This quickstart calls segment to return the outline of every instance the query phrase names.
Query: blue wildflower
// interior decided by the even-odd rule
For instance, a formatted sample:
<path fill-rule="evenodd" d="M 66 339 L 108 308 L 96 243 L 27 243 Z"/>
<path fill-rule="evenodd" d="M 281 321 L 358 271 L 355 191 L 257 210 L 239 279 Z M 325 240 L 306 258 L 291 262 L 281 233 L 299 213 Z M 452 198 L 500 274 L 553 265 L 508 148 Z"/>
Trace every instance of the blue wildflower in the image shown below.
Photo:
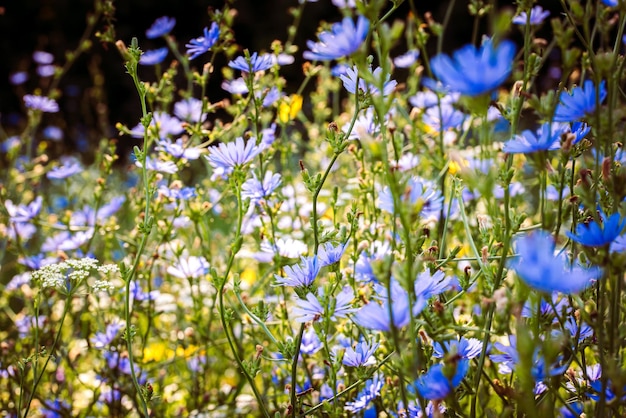
<path fill-rule="evenodd" d="M 516 346 L 516 335 L 509 335 L 509 346 L 505 345 L 499 342 L 494 343 L 494 348 L 498 350 L 501 354 L 494 353 L 489 356 L 494 363 L 499 363 L 499 371 L 503 374 L 511 374 L 515 367 L 519 362 L 519 357 Z"/>
<path fill-rule="evenodd" d="M 469 96 L 475 96 L 490 92 L 502 84 L 509 76 L 511 72 L 515 50 L 515 45 L 509 41 L 504 41 L 495 49 L 492 40 L 488 40 L 477 50 L 474 45 L 467 45 L 454 53 L 453 59 L 443 54 L 435 56 L 431 61 L 432 72 L 447 87 L 451 90 Z"/>
<path fill-rule="evenodd" d="M 572 145 L 574 145 L 581 141 L 592 129 L 585 123 L 581 122 L 573 122 L 569 131 L 575 137 L 572 141 Z"/>
<path fill-rule="evenodd" d="M 176 19 L 167 16 L 163 16 L 155 20 L 155 21 L 146 31 L 146 37 L 149 39 L 154 39 L 169 34 L 174 27 L 176 23 Z"/>
<path fill-rule="evenodd" d="M 332 265 L 339 262 L 344 252 L 348 242 L 346 241 L 345 243 L 335 246 L 329 242 L 320 247 L 318 251 L 318 256 L 322 267 Z"/>
<path fill-rule="evenodd" d="M 275 276 L 277 285 L 281 285 L 293 287 L 308 287 L 313 283 L 319 272 L 321 267 L 319 263 L 318 257 L 314 255 L 311 257 L 301 257 L 301 263 L 298 265 L 288 266 L 284 267 L 285 277 L 280 276 L 276 274 Z"/>
<path fill-rule="evenodd" d="M 545 10 L 540 6 L 536 6 L 531 9 L 530 15 L 530 19 L 529 23 L 532 25 L 539 25 L 550 15 L 549 11 Z M 512 19 L 512 23 L 519 25 L 526 25 L 528 20 L 528 16 L 525 10 L 518 15 Z"/>
<path fill-rule="evenodd" d="M 91 340 L 91 342 L 95 348 L 100 349 L 104 348 L 112 342 L 122 328 L 122 324 L 118 322 L 112 322 L 106 327 L 105 332 L 97 332 Z"/>
<path fill-rule="evenodd" d="M 55 113 L 59 111 L 59 107 L 56 101 L 47 97 L 34 95 L 24 95 L 23 99 L 27 108 L 44 112 L 51 113 Z"/>
<path fill-rule="evenodd" d="M 163 151 L 172 156 L 176 158 L 184 158 L 188 160 L 194 160 L 199 158 L 200 154 L 200 149 L 196 147 L 190 147 L 185 145 L 181 137 L 174 142 L 166 139 L 157 141 L 158 145 L 155 149 L 161 151 Z"/>
<path fill-rule="evenodd" d="M 50 53 L 45 51 L 34 51 L 32 56 L 34 61 L 38 64 L 45 65 L 51 64 L 54 60 L 54 56 Z"/>
<path fill-rule="evenodd" d="M 382 303 L 372 300 L 361 308 L 354 317 L 355 322 L 365 328 L 380 331 L 390 331 L 392 322 L 390 316 L 390 307 L 393 318 L 393 326 L 399 329 L 404 327 L 410 323 L 410 308 L 408 294 L 395 279 L 392 279 L 391 288 L 391 296 L 389 299 L 386 287 L 376 284 L 374 289 L 380 298 Z M 420 313 L 418 312 L 413 314 L 416 315 Z"/>
<path fill-rule="evenodd" d="M 570 308 L 567 298 L 561 298 L 559 301 L 559 294 L 554 292 L 551 296 L 551 302 L 548 302 L 545 297 L 541 296 L 539 304 L 539 318 L 552 318 L 558 315 L 564 315 L 569 314 Z M 537 306 L 536 301 L 528 300 L 522 308 L 521 316 L 525 318 L 537 318 Z M 558 319 L 554 318 L 555 322 Z"/>
<path fill-rule="evenodd" d="M 259 55 L 255 52 L 249 57 L 249 63 L 245 56 L 240 56 L 233 60 L 229 62 L 228 66 L 246 73 L 254 73 L 266 70 L 272 67 L 274 64 L 273 56 L 270 54 L 263 54 Z"/>
<path fill-rule="evenodd" d="M 248 89 L 245 80 L 240 77 L 231 81 L 227 80 L 224 80 L 221 85 L 222 89 L 232 94 L 244 94 L 248 93 Z"/>
<path fill-rule="evenodd" d="M 353 350 L 353 347 L 347 347 L 343 358 L 342 363 L 347 366 L 356 367 L 366 366 L 370 365 L 374 363 L 374 359 L 372 356 L 379 346 L 379 343 L 373 343 L 371 344 L 366 341 L 362 341 L 357 343 Z"/>
<path fill-rule="evenodd" d="M 366 382 L 364 388 L 359 393 L 354 401 L 346 403 L 344 409 L 351 413 L 355 414 L 367 408 L 370 402 L 377 397 L 380 396 L 380 392 L 384 384 L 384 380 L 382 376 L 377 374 Z"/>
<path fill-rule="evenodd" d="M 28 222 L 36 217 L 39 213 L 42 207 L 43 199 L 41 196 L 39 196 L 27 205 L 16 205 L 10 200 L 5 200 L 5 206 L 10 217 L 11 222 L 20 223 L 24 223 Z"/>
<path fill-rule="evenodd" d="M 533 289 L 548 293 L 559 292 L 567 294 L 577 293 L 588 287 L 594 279 L 600 279 L 602 272 L 601 268 L 596 267 L 585 269 L 577 266 L 570 268 L 568 261 L 564 255 L 554 256 L 555 244 L 550 234 L 546 231 L 540 230 L 526 235 L 516 240 L 516 246 L 519 257 L 510 264 L 520 278 Z"/>
<path fill-rule="evenodd" d="M 577 225 L 575 234 L 569 231 L 565 233 L 569 238 L 583 245 L 593 247 L 601 247 L 611 243 L 618 238 L 626 225 L 626 219 L 622 219 L 620 213 L 615 213 L 604 220 L 601 226 L 594 218 L 587 223 L 581 223 Z M 602 212 L 601 218 L 606 218 Z"/>
<path fill-rule="evenodd" d="M 149 50 L 144 52 L 140 57 L 139 64 L 144 65 L 156 65 L 161 63 L 165 59 L 169 52 L 167 47 L 163 47 L 153 50 Z"/>
<path fill-rule="evenodd" d="M 475 338 L 466 339 L 465 337 L 461 337 L 460 340 L 452 340 L 444 341 L 443 345 L 438 342 L 434 342 L 433 347 L 433 357 L 438 358 L 442 358 L 447 354 L 454 354 L 459 356 L 464 359 L 471 359 L 477 357 L 482 352 L 483 342 Z"/>
<path fill-rule="evenodd" d="M 194 123 L 202 122 L 206 119 L 207 113 L 202 113 L 203 107 L 203 101 L 196 98 L 191 97 L 180 101 L 174 104 L 174 115 L 178 117 L 179 119 Z"/>
<path fill-rule="evenodd" d="M 183 279 L 189 279 L 193 278 L 197 279 L 202 278 L 209 272 L 210 264 L 203 256 L 188 256 L 186 257 L 181 257 L 173 264 L 167 268 L 167 273 L 175 277 Z"/>
<path fill-rule="evenodd" d="M 345 286 L 339 294 L 338 293 L 333 301 L 329 302 L 333 305 L 332 307 L 331 320 L 336 320 L 336 318 L 346 318 L 348 314 L 355 312 L 357 309 L 352 307 L 352 302 L 354 298 L 354 292 L 351 287 Z"/>
<path fill-rule="evenodd" d="M 323 346 L 323 345 L 316 333 L 314 327 L 310 327 L 303 333 L 300 348 L 300 353 L 307 355 L 312 355 L 319 351 Z"/>
<path fill-rule="evenodd" d="M 169 174 L 173 174 L 177 172 L 178 168 L 173 161 L 165 161 L 150 157 L 146 155 L 146 169 L 150 171 L 155 171 Z M 141 168 L 142 164 L 140 160 L 136 160 L 135 163 L 136 166 Z"/>
<path fill-rule="evenodd" d="M 401 197 L 403 203 L 413 206 L 417 206 L 420 210 L 420 216 L 427 218 L 430 217 L 438 218 L 443 204 L 443 197 L 440 191 L 432 188 L 431 186 L 423 182 L 417 177 L 411 177 L 408 181 L 404 192 Z M 394 206 L 392 194 L 387 185 L 379 194 L 379 208 L 392 214 L 394 213 Z"/>
<path fill-rule="evenodd" d="M 204 35 L 200 37 L 190 40 L 188 44 L 185 45 L 187 49 L 186 53 L 189 57 L 190 60 L 192 60 L 203 54 L 209 50 L 216 43 L 219 38 L 220 32 L 218 24 L 216 22 L 212 22 L 210 29 L 206 27 L 204 29 Z"/>
<path fill-rule="evenodd" d="M 617 7 L 619 2 L 617 1 L 619 0 L 602 0 L 602 3 L 606 5 L 606 6 L 613 7 Z"/>
<path fill-rule="evenodd" d="M 319 42 L 307 41 L 307 45 L 310 50 L 303 53 L 303 57 L 308 60 L 333 60 L 348 56 L 357 51 L 366 38 L 369 30 L 369 22 L 364 16 L 359 16 L 355 25 L 351 18 L 345 17 L 342 22 L 333 24 L 330 32 L 326 31 L 319 34 Z"/>
<path fill-rule="evenodd" d="M 150 134 L 154 134 L 157 138 L 161 139 L 167 136 L 181 134 L 184 130 L 183 123 L 177 118 L 170 115 L 168 112 L 157 111 L 153 113 L 152 120 L 148 128 Z M 140 122 L 130 131 L 132 136 L 136 138 L 143 138 L 145 130 L 144 126 Z"/>
<path fill-rule="evenodd" d="M 249 140 L 246 145 L 242 137 L 238 137 L 234 143 L 221 143 L 217 146 L 210 147 L 209 155 L 206 157 L 214 170 L 212 180 L 216 177 L 227 178 L 233 171 L 236 167 L 240 167 L 248 163 L 257 156 L 260 151 L 253 140 Z"/>
<path fill-rule="evenodd" d="M 83 171 L 83 168 L 79 161 L 75 158 L 66 158 L 62 165 L 53 167 L 47 174 L 47 178 L 57 180 L 66 178 Z"/>
<path fill-rule="evenodd" d="M 345 74 L 339 76 L 344 86 L 349 93 L 356 94 L 357 88 L 357 79 L 358 81 L 358 90 L 365 93 L 368 93 L 374 96 L 380 95 L 379 85 L 383 83 L 383 96 L 388 96 L 394 91 L 398 81 L 390 80 L 390 74 L 387 74 L 386 80 L 382 80 L 382 73 L 383 71 L 381 67 L 377 67 L 373 72 L 370 66 L 369 69 L 369 75 L 374 79 L 374 83 L 367 83 L 360 75 L 357 66 L 355 66 L 346 70 Z"/>
<path fill-rule="evenodd" d="M 531 130 L 524 130 L 521 135 L 516 135 L 515 138 L 504 143 L 503 151 L 506 153 L 529 153 L 541 151 L 547 151 L 559 149 L 561 136 L 564 132 L 563 128 L 549 123 L 544 123 L 535 135 Z"/>
<path fill-rule="evenodd" d="M 598 95 L 599 102 L 596 104 L 596 88 L 592 80 L 586 80 L 582 87 L 576 87 L 571 90 L 571 93 L 561 92 L 560 97 L 560 101 L 556 108 L 553 120 L 557 122 L 571 122 L 576 121 L 595 111 L 597 105 L 601 104 L 605 100 L 607 93 L 604 79 L 600 84 Z"/>
<path fill-rule="evenodd" d="M 434 106 L 427 109 L 423 116 L 423 123 L 438 132 L 453 129 L 458 129 L 464 121 L 466 117 L 466 115 L 449 104 L 443 104 L 442 102 L 441 106 Z"/>
<path fill-rule="evenodd" d="M 456 362 L 454 374 L 450 379 L 444 372 L 444 365 L 438 364 L 431 366 L 427 373 L 421 376 L 415 381 L 414 386 L 422 397 L 429 400 L 441 400 L 449 396 L 454 389 L 459 386 L 461 382 L 467 373 L 469 368 L 469 362 L 466 358 Z"/>
<path fill-rule="evenodd" d="M 265 174 L 263 181 L 258 180 L 255 173 L 253 173 L 253 177 L 247 180 L 242 186 L 242 198 L 249 199 L 253 203 L 258 203 L 268 198 L 278 187 L 281 183 L 281 175 L 277 173 L 275 174 L 268 170 Z"/>
<path fill-rule="evenodd" d="M 394 65 L 398 68 L 408 68 L 416 62 L 420 55 L 420 52 L 417 50 L 410 50 L 405 53 L 393 59 Z"/>
<path fill-rule="evenodd" d="M 296 298 L 296 305 L 293 309 L 294 318 L 297 322 L 304 323 L 310 321 L 316 321 L 320 319 L 323 315 L 324 309 L 317 298 L 313 293 L 308 292 L 305 299 Z"/>

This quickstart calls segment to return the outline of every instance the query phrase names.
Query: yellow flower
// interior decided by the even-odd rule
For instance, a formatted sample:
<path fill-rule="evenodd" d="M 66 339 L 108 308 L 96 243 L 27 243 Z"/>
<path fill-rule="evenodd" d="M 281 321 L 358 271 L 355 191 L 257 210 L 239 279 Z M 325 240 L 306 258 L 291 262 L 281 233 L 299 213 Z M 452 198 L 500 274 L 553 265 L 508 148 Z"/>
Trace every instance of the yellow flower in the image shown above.
<path fill-rule="evenodd" d="M 279 119 L 282 123 L 286 123 L 290 120 L 294 119 L 302 107 L 303 97 L 294 93 L 288 100 L 281 103 L 279 107 Z"/>

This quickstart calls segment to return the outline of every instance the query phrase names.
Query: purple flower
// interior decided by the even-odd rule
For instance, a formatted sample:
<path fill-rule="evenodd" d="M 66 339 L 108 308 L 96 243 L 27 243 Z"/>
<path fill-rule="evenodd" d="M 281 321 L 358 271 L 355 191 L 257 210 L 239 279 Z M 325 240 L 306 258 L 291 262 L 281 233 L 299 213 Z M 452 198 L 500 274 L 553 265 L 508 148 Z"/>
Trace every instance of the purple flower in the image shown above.
<path fill-rule="evenodd" d="M 152 120 L 148 128 L 149 132 L 155 135 L 159 140 L 168 136 L 180 135 L 184 130 L 182 122 L 177 118 L 170 115 L 169 113 L 157 111 L 153 113 Z M 143 125 L 140 123 L 130 131 L 132 136 L 136 138 L 143 138 L 145 130 Z"/>
<path fill-rule="evenodd" d="M 24 83 L 28 80 L 29 77 L 27 72 L 23 71 L 13 72 L 9 77 L 9 81 L 14 85 L 20 85 Z"/>
<path fill-rule="evenodd" d="M 309 292 L 306 296 L 306 299 L 297 298 L 296 305 L 293 309 L 294 319 L 300 323 L 304 323 L 310 321 L 316 321 L 320 319 L 324 313 L 324 309 L 317 298 L 313 293 Z"/>
<path fill-rule="evenodd" d="M 173 161 L 163 161 L 158 159 L 154 159 L 146 156 L 146 169 L 151 171 L 155 171 L 169 174 L 173 174 L 177 172 L 178 168 Z M 142 162 L 138 160 L 134 162 L 136 166 L 142 168 Z"/>
<path fill-rule="evenodd" d="M 56 66 L 52 65 L 41 65 L 37 67 L 37 72 L 39 76 L 44 77 L 50 77 L 54 75 L 56 71 Z"/>
<path fill-rule="evenodd" d="M 26 223 L 35 218 L 39 213 L 41 209 L 43 200 L 43 199 L 40 195 L 28 205 L 14 205 L 11 200 L 5 200 L 5 206 L 10 217 L 11 222 L 22 223 Z"/>
<path fill-rule="evenodd" d="M 188 160 L 194 160 L 199 158 L 200 154 L 200 149 L 195 147 L 186 147 L 183 142 L 183 138 L 179 138 L 174 143 L 166 139 L 158 141 L 158 146 L 154 149 L 161 151 L 163 151 L 176 158 L 184 158 Z"/>
<path fill-rule="evenodd" d="M 95 334 L 91 341 L 95 348 L 100 349 L 104 348 L 108 345 L 114 340 L 118 333 L 122 328 L 122 324 L 118 322 L 111 322 L 106 328 L 105 332 L 100 332 Z"/>
<path fill-rule="evenodd" d="M 187 50 L 187 55 L 189 55 L 189 59 L 192 60 L 203 54 L 209 50 L 216 43 L 219 38 L 220 32 L 218 24 L 216 22 L 212 22 L 210 29 L 206 27 L 204 29 L 204 35 L 195 39 L 190 40 L 189 44 L 186 44 Z"/>
<path fill-rule="evenodd" d="M 55 113 L 59 111 L 59 107 L 55 100 L 43 96 L 29 95 L 24 95 L 23 99 L 27 108 L 44 112 Z"/>
<path fill-rule="evenodd" d="M 169 34 L 174 27 L 176 23 L 176 19 L 167 16 L 163 16 L 155 20 L 155 21 L 150 28 L 146 30 L 146 38 L 152 39 L 160 37 Z"/>
<path fill-rule="evenodd" d="M 316 333 L 314 327 L 309 327 L 303 334 L 300 349 L 300 354 L 310 355 L 314 354 L 320 350 L 323 346 L 323 345 Z"/>
<path fill-rule="evenodd" d="M 579 120 L 592 113 L 596 110 L 596 106 L 600 105 L 605 99 L 607 95 L 605 80 L 601 81 L 598 94 L 598 102 L 596 102 L 596 87 L 592 80 L 586 80 L 582 87 L 576 87 L 572 89 L 570 94 L 564 91 L 560 93 L 560 101 L 556 108 L 553 120 L 557 122 L 571 122 Z"/>
<path fill-rule="evenodd" d="M 38 64 L 43 65 L 47 65 L 52 64 L 53 60 L 54 62 L 54 57 L 51 53 L 43 51 L 34 51 L 32 56 L 34 61 Z"/>
<path fill-rule="evenodd" d="M 550 14 L 549 10 L 544 11 L 542 7 L 538 5 L 531 9 L 529 23 L 532 25 L 540 25 Z M 519 25 L 526 25 L 528 21 L 528 16 L 525 10 L 518 15 L 512 19 L 512 23 Z"/>
<path fill-rule="evenodd" d="M 256 51 L 249 57 L 249 63 L 245 56 L 240 56 L 233 60 L 229 62 L 228 66 L 246 73 L 255 73 L 261 71 L 267 70 L 273 66 L 273 56 L 269 54 L 258 55 Z"/>
<path fill-rule="evenodd" d="M 416 62 L 420 55 L 420 52 L 417 50 L 410 50 L 405 53 L 393 59 L 394 65 L 398 68 L 408 68 Z"/>
<path fill-rule="evenodd" d="M 240 167 L 248 163 L 257 156 L 260 151 L 256 146 L 254 140 L 250 140 L 245 144 L 243 138 L 239 137 L 232 143 L 221 143 L 217 146 L 210 147 L 207 158 L 214 171 L 212 178 L 219 177 L 226 179 L 232 173 L 235 168 Z"/>
<path fill-rule="evenodd" d="M 508 79 L 511 72 L 515 50 L 515 45 L 509 41 L 503 41 L 495 48 L 492 40 L 488 40 L 478 49 L 472 44 L 467 45 L 454 53 L 453 58 L 443 54 L 435 56 L 431 61 L 432 72 L 450 90 L 469 96 L 476 96 L 487 93 L 495 89 Z"/>
<path fill-rule="evenodd" d="M 345 17 L 342 22 L 333 24 L 330 32 L 326 31 L 319 34 L 319 42 L 307 41 L 307 45 L 310 51 L 304 51 L 303 57 L 308 60 L 332 60 L 348 56 L 357 51 L 366 38 L 369 30 L 369 22 L 364 16 L 359 16 L 355 25 L 351 18 Z"/>
<path fill-rule="evenodd" d="M 168 47 L 163 47 L 153 50 L 149 50 L 144 52 L 140 57 L 139 64 L 144 65 L 156 65 L 161 63 L 165 59 L 168 54 Z"/>

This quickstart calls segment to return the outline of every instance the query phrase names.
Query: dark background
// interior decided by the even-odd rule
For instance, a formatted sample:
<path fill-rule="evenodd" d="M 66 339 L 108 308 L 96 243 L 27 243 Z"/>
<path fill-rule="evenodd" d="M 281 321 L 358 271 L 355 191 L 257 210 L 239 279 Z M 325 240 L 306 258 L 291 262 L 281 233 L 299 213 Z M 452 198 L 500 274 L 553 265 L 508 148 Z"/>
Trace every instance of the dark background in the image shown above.
<path fill-rule="evenodd" d="M 46 85 L 36 73 L 36 65 L 32 60 L 32 52 L 39 49 L 55 55 L 55 64 L 62 65 L 66 51 L 75 49 L 85 28 L 87 14 L 93 10 L 93 2 L 88 0 L 23 0 L 11 1 L 4 5 L 0 19 L 0 110 L 3 126 L 8 135 L 18 133 L 23 129 L 25 111 L 21 97 L 40 88 L 46 93 Z M 131 79 L 126 73 L 119 53 L 112 44 L 101 44 L 93 37 L 94 44 L 72 67 L 59 86 L 61 93 L 59 114 L 45 114 L 42 127 L 51 124 L 61 127 L 65 135 L 63 146 L 68 150 L 76 149 L 86 153 L 104 136 L 116 136 L 115 123 L 121 122 L 133 127 L 140 118 L 139 102 Z M 136 35 L 143 50 L 166 46 L 163 39 L 148 40 L 144 33 L 156 18 L 166 15 L 174 17 L 178 20 L 172 32 L 184 52 L 184 44 L 202 34 L 202 29 L 211 23 L 207 9 L 222 9 L 224 1 L 204 0 L 169 1 L 165 0 L 127 0 L 115 2 L 115 36 L 126 44 Z M 236 41 L 241 47 L 256 51 L 268 50 L 273 39 L 285 40 L 292 17 L 288 12 L 289 7 L 297 7 L 297 0 L 236 0 L 233 6 L 238 12 L 233 29 Z M 297 86 L 302 77 L 301 67 L 302 61 L 301 54 L 308 39 L 315 40 L 319 21 L 335 22 L 341 19 L 341 14 L 330 0 L 320 0 L 315 3 L 307 3 L 295 43 L 300 47 L 294 64 L 281 69 L 281 74 L 288 79 L 288 85 Z M 473 19 L 467 12 L 467 1 L 456 1 L 450 24 L 446 31 L 444 50 L 450 52 L 470 41 Z M 450 1 L 415 1 L 421 17 L 424 12 L 431 11 L 436 21 L 442 21 Z M 208 92 L 210 100 L 214 102 L 229 95 L 221 89 L 220 71 L 216 71 Z M 24 85 L 16 87 L 9 84 L 9 74 L 18 71 L 28 71 L 30 78 Z M 407 0 L 392 18 L 405 19 L 410 10 Z M 154 67 L 141 67 L 141 77 L 146 80 L 154 80 Z M 192 66 L 201 67 L 207 59 L 205 54 L 193 61 Z M 216 62 L 217 67 L 227 65 L 227 59 L 222 56 Z M 405 47 L 399 46 L 394 56 L 405 52 Z M 499 7 L 507 7 L 512 2 L 501 2 Z M 102 30 L 103 26 L 100 22 L 96 28 Z M 488 29 L 483 25 L 481 34 Z"/>

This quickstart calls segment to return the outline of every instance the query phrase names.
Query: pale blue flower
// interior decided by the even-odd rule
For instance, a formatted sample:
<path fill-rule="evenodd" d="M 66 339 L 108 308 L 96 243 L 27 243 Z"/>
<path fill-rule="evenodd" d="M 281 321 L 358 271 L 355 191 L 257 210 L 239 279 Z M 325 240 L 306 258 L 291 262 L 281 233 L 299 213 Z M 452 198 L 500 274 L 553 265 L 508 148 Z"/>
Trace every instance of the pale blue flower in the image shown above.
<path fill-rule="evenodd" d="M 83 171 L 83 168 L 79 161 L 75 158 L 67 158 L 62 161 L 62 165 L 53 167 L 47 174 L 47 178 L 57 180 L 66 178 Z"/>
<path fill-rule="evenodd" d="M 275 276 L 277 285 L 281 285 L 293 287 L 308 287 L 313 283 L 319 272 L 321 267 L 319 263 L 318 257 L 315 255 L 311 257 L 301 257 L 301 263 L 297 265 L 289 266 L 284 267 L 285 277 L 276 274 Z"/>
<path fill-rule="evenodd" d="M 172 156 L 176 158 L 184 158 L 188 160 L 195 160 L 199 158 L 201 152 L 200 148 L 194 147 L 186 146 L 182 138 L 180 138 L 173 142 L 167 139 L 157 141 L 158 145 L 155 149 L 159 151 L 163 151 Z"/>
<path fill-rule="evenodd" d="M 175 103 L 173 112 L 175 116 L 182 120 L 194 123 L 202 122 L 207 118 L 207 113 L 202 113 L 203 107 L 203 101 L 196 98 L 191 97 Z"/>
<path fill-rule="evenodd" d="M 364 16 L 359 16 L 355 25 L 351 18 L 345 17 L 342 22 L 333 24 L 331 31 L 324 31 L 319 36 L 319 42 L 307 41 L 307 45 L 310 50 L 303 53 L 303 57 L 308 60 L 332 60 L 348 56 L 357 51 L 366 38 L 369 30 L 369 22 Z"/>
<path fill-rule="evenodd" d="M 561 136 L 564 132 L 564 129 L 553 124 L 545 123 L 536 134 L 529 130 L 523 131 L 521 135 L 516 135 L 515 138 L 504 143 L 503 151 L 506 153 L 529 153 L 541 151 L 547 151 L 559 149 L 561 146 L 560 142 Z"/>
<path fill-rule="evenodd" d="M 248 89 L 246 83 L 242 77 L 232 80 L 224 80 L 221 85 L 222 89 L 232 94 L 244 94 L 248 93 Z"/>
<path fill-rule="evenodd" d="M 281 175 L 277 173 L 275 174 L 268 170 L 265 174 L 262 182 L 258 180 L 255 173 L 252 174 L 252 178 L 248 179 L 242 186 L 242 190 L 241 194 L 243 199 L 250 199 L 252 203 L 258 203 L 268 198 L 278 187 L 281 183 Z"/>
<path fill-rule="evenodd" d="M 221 143 L 217 146 L 209 147 L 209 155 L 206 157 L 214 170 L 212 178 L 219 177 L 226 179 L 232 173 L 235 168 L 240 167 L 250 162 L 257 156 L 260 151 L 255 145 L 255 141 L 250 140 L 245 144 L 243 138 L 239 137 L 234 142 L 226 143 Z"/>
<path fill-rule="evenodd" d="M 437 132 L 460 128 L 466 117 L 464 113 L 456 109 L 451 105 L 442 103 L 441 106 L 433 106 L 428 108 L 423 116 L 423 122 L 428 126 Z"/>
<path fill-rule="evenodd" d="M 412 207 L 418 205 L 421 209 L 419 215 L 426 218 L 433 217 L 438 219 L 443 205 L 443 197 L 440 191 L 435 189 L 417 177 L 411 177 L 408 181 L 404 191 L 401 196 L 402 203 Z M 394 206 L 392 194 L 388 186 L 385 186 L 379 194 L 379 208 L 389 213 L 394 214 Z"/>
<path fill-rule="evenodd" d="M 342 363 L 347 366 L 354 367 L 358 367 L 372 365 L 374 361 L 373 355 L 379 346 L 379 343 L 370 343 L 366 341 L 360 341 L 354 348 L 350 347 L 347 347 L 343 357 Z"/>
<path fill-rule="evenodd" d="M 363 389 L 359 393 L 354 401 L 348 402 L 345 405 L 344 409 L 352 414 L 355 414 L 367 408 L 371 401 L 380 396 L 380 392 L 384 384 L 384 376 L 376 374 L 366 382 Z"/>
<path fill-rule="evenodd" d="M 307 355 L 313 355 L 314 354 L 323 348 L 323 345 L 316 333 L 314 327 L 309 327 L 303 334 L 300 347 L 300 353 Z"/>
<path fill-rule="evenodd" d="M 464 359 L 471 359 L 480 355 L 482 350 L 483 344 L 480 340 L 473 338 L 466 339 L 465 337 L 461 337 L 460 340 L 448 340 L 443 342 L 443 346 L 440 342 L 433 342 L 433 357 L 438 358 L 442 358 L 447 354 L 452 354 L 457 355 Z"/>
<path fill-rule="evenodd" d="M 188 256 L 186 257 L 179 257 L 176 262 L 167 268 L 167 273 L 175 277 L 183 279 L 188 279 L 193 278 L 197 279 L 205 277 L 208 274 L 210 266 L 209 262 L 203 256 Z"/>
<path fill-rule="evenodd" d="M 340 76 L 344 86 L 349 93 L 356 94 L 357 88 L 357 79 L 358 81 L 358 90 L 361 92 L 368 93 L 374 96 L 380 95 L 380 91 L 379 87 L 382 82 L 383 86 L 383 96 L 389 96 L 394 90 L 398 83 L 394 80 L 390 80 L 390 74 L 387 74 L 385 80 L 382 80 L 382 75 L 383 71 L 381 67 L 377 67 L 373 72 L 370 66 L 369 71 L 370 75 L 375 80 L 374 83 L 369 83 L 365 81 L 359 73 L 358 68 L 356 66 L 347 69 L 345 74 Z"/>
<path fill-rule="evenodd" d="M 550 11 L 544 10 L 541 6 L 537 5 L 531 9 L 530 15 L 530 19 L 529 23 L 532 25 L 539 25 L 550 15 Z M 512 23 L 519 25 L 526 25 L 528 21 L 528 15 L 525 10 L 518 15 L 512 19 Z"/>
<path fill-rule="evenodd" d="M 42 96 L 30 95 L 24 95 L 23 99 L 27 108 L 44 112 L 51 113 L 55 113 L 59 111 L 59 107 L 56 101 L 47 97 Z"/>
<path fill-rule="evenodd" d="M 324 309 L 317 298 L 313 293 L 309 292 L 306 296 L 306 299 L 296 298 L 296 305 L 293 310 L 294 319 L 298 322 L 303 323 L 311 321 L 316 321 L 320 319 L 323 315 Z"/>
<path fill-rule="evenodd" d="M 393 59 L 394 65 L 398 68 L 408 68 L 412 66 L 416 62 L 420 55 L 420 52 L 417 50 L 410 50 L 405 53 Z"/>
<path fill-rule="evenodd" d="M 328 242 L 319 248 L 318 252 L 318 256 L 322 267 L 328 266 L 339 262 L 344 252 L 348 242 L 346 241 L 345 243 L 334 246 L 332 243 Z"/>
<path fill-rule="evenodd" d="M 399 329 L 408 325 L 410 321 L 410 308 L 408 294 L 395 279 L 392 279 L 391 288 L 391 298 L 389 298 L 386 287 L 381 285 L 375 285 L 375 289 L 382 303 L 375 300 L 371 300 L 359 310 L 354 317 L 355 322 L 365 328 L 380 331 L 390 331 L 392 322 L 390 316 L 390 309 L 393 317 L 393 325 Z M 419 314 L 414 311 L 414 315 Z"/>

